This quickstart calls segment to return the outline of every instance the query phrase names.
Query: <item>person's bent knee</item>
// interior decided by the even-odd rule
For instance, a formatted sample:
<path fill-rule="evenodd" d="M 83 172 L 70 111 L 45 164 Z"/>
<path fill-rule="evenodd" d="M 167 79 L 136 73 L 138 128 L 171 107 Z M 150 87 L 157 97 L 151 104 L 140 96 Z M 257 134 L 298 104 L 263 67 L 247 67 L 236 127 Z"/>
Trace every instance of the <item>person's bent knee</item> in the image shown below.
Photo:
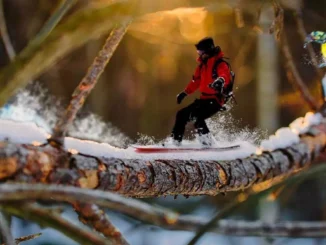
<path fill-rule="evenodd" d="M 187 120 L 189 116 L 188 115 L 187 111 L 183 109 L 182 109 L 178 111 L 176 115 L 176 118 L 180 120 Z"/>

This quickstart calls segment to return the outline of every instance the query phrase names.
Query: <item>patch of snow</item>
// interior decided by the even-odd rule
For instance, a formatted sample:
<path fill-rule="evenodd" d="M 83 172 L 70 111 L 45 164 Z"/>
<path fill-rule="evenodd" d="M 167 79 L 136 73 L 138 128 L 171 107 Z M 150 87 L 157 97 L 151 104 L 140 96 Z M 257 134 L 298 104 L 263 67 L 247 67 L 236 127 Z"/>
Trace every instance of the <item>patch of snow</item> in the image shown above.
<path fill-rule="evenodd" d="M 299 135 L 299 134 L 303 134 L 307 132 L 307 131 L 311 126 L 320 124 L 323 118 L 321 114 L 319 113 L 315 113 L 310 112 L 306 113 L 305 117 L 300 117 L 293 121 L 289 126 L 293 132 Z"/>
<path fill-rule="evenodd" d="M 126 149 L 118 148 L 106 143 L 100 143 L 92 141 L 66 137 L 65 140 L 65 148 L 74 154 L 81 153 L 88 155 L 93 155 L 101 157 L 113 157 L 127 159 L 141 159 L 145 160 L 162 159 L 174 159 L 187 160 L 191 159 L 196 160 L 230 160 L 238 158 L 244 158 L 256 152 L 256 146 L 248 142 L 243 141 L 233 142 L 233 144 L 239 144 L 240 148 L 224 151 L 207 151 L 163 153 L 137 153 L 133 147 L 130 147 Z M 0 140 L 4 140 L 7 139 L 13 142 L 38 144 L 45 143 L 49 135 L 46 131 L 38 127 L 33 123 L 16 122 L 0 119 Z M 191 147 L 201 147 L 197 141 L 189 141 L 185 140 L 182 146 Z M 218 142 L 219 146 L 229 146 L 231 142 Z"/>
<path fill-rule="evenodd" d="M 276 131 L 275 135 L 271 135 L 267 140 L 262 141 L 259 148 L 257 152 L 268 151 L 272 151 L 278 149 L 284 148 L 294 144 L 298 143 L 300 139 L 298 135 L 306 133 L 311 126 L 320 124 L 323 118 L 320 113 L 316 113 L 308 112 L 304 117 L 300 117 L 296 119 L 287 127 L 281 128 Z"/>
<path fill-rule="evenodd" d="M 98 116 L 94 114 L 90 114 L 85 117 L 75 120 L 73 124 L 69 129 L 69 135 L 73 137 L 90 140 L 102 142 L 121 147 L 125 145 L 131 140 L 126 136 L 119 130 L 110 123 L 105 122 Z"/>
<path fill-rule="evenodd" d="M 11 102 L 0 109 L 0 118 L 5 119 L 22 122 L 33 122 L 48 132 L 51 133 L 59 115 L 64 109 L 60 104 L 59 100 L 53 96 L 49 95 L 47 91 L 38 83 L 35 83 L 28 89 L 20 91 Z M 87 115 L 76 119 L 68 131 L 68 135 L 79 138 L 90 140 L 105 142 L 117 146 L 125 146 L 130 140 L 128 137 L 110 123 L 104 122 L 100 117 L 90 113 L 87 113 Z"/>
<path fill-rule="evenodd" d="M 158 153 L 136 153 L 134 147 L 129 147 L 125 149 L 120 148 L 126 145 L 127 139 L 119 130 L 115 130 L 113 126 L 103 122 L 99 117 L 92 115 L 83 118 L 76 121 L 71 130 L 73 136 L 80 138 L 65 137 L 65 147 L 73 154 L 81 153 L 88 155 L 93 155 L 101 157 L 114 157 L 128 159 L 140 159 L 149 160 L 153 159 L 208 160 L 232 160 L 238 158 L 244 158 L 256 153 L 264 151 L 271 151 L 280 148 L 284 148 L 299 142 L 299 135 L 306 132 L 309 127 L 321 123 L 323 118 L 321 114 L 309 112 L 304 116 L 295 120 L 286 128 L 281 128 L 276 131 L 275 135 L 270 135 L 268 139 L 262 141 L 257 149 L 257 144 L 264 135 L 264 132 L 260 129 L 252 130 L 246 129 L 236 129 L 234 125 L 238 124 L 229 112 L 207 120 L 208 127 L 211 129 L 214 145 L 218 147 L 225 147 L 238 144 L 240 147 L 232 150 L 216 151 L 212 150 L 208 151 L 198 151 Z M 51 121 L 45 121 L 39 112 L 43 110 L 41 105 L 40 101 L 33 99 L 29 93 L 23 92 L 18 97 L 14 103 L 6 106 L 0 110 L 0 140 L 8 140 L 18 143 L 27 143 L 38 145 L 45 143 L 50 136 L 50 130 L 54 125 L 57 112 L 45 113 L 44 110 L 42 115 L 48 115 Z M 155 139 L 148 136 L 141 136 L 138 144 L 146 145 L 161 146 L 161 142 L 155 142 Z M 198 140 L 185 139 L 182 143 L 182 147 L 192 148 L 202 148 Z M 95 142 L 100 140 L 102 143 Z"/>
<path fill-rule="evenodd" d="M 287 127 L 283 127 L 283 128 L 278 129 L 274 135 L 269 136 L 269 138 L 261 142 L 260 147 L 262 151 L 272 151 L 279 148 L 284 148 L 294 144 L 298 143 L 300 139 L 298 135 L 294 133 L 291 129 Z"/>
<path fill-rule="evenodd" d="M 45 143 L 47 139 L 50 135 L 43 129 L 37 126 L 35 123 L 31 122 L 17 122 L 9 120 L 0 119 L 0 140 L 2 141 L 9 140 L 16 143 L 27 144 L 40 144 Z"/>

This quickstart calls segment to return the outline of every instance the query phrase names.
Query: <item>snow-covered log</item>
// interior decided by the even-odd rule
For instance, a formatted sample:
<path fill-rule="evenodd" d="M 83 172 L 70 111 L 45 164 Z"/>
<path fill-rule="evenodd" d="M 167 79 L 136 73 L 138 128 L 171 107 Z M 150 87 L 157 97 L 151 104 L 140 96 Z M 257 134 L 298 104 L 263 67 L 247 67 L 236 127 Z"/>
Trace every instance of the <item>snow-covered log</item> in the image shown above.
<path fill-rule="evenodd" d="M 297 172 L 315 162 L 316 158 L 322 154 L 326 146 L 326 124 L 322 123 L 311 127 L 301 136 L 299 142 L 284 148 L 262 153 L 258 155 L 254 154 L 246 158 L 226 161 L 202 160 L 191 160 L 191 154 L 188 160 L 167 159 L 163 160 L 157 159 L 150 160 L 142 159 L 127 159 L 115 157 L 100 157 L 92 155 L 76 154 L 47 145 L 43 146 L 35 146 L 31 144 L 16 144 L 8 142 L 0 142 L 0 181 L 23 181 L 31 183 L 58 183 L 86 188 L 107 190 L 127 196 L 138 197 L 155 197 L 165 195 L 203 195 L 215 195 L 222 192 L 234 191 L 247 188 L 259 183 L 268 183 Z"/>

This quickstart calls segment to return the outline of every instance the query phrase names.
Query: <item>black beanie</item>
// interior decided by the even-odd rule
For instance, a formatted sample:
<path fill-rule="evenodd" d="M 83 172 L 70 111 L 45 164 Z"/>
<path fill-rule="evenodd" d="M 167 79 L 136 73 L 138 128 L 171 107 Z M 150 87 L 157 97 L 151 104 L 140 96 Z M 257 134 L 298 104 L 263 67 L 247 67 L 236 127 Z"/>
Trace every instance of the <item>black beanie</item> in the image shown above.
<path fill-rule="evenodd" d="M 196 44 L 195 45 L 197 50 L 205 51 L 206 52 L 210 51 L 215 48 L 214 42 L 212 38 L 210 37 L 205 37 Z"/>

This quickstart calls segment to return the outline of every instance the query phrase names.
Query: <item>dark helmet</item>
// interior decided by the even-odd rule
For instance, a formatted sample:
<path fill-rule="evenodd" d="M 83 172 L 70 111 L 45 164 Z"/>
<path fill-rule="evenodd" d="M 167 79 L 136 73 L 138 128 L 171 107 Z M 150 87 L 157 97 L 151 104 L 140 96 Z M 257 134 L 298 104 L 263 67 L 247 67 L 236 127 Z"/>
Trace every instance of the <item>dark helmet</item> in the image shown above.
<path fill-rule="evenodd" d="M 205 51 L 203 52 L 207 53 L 213 50 L 215 47 L 213 39 L 210 37 L 205 37 L 196 44 L 195 45 L 197 50 L 200 51 Z"/>

